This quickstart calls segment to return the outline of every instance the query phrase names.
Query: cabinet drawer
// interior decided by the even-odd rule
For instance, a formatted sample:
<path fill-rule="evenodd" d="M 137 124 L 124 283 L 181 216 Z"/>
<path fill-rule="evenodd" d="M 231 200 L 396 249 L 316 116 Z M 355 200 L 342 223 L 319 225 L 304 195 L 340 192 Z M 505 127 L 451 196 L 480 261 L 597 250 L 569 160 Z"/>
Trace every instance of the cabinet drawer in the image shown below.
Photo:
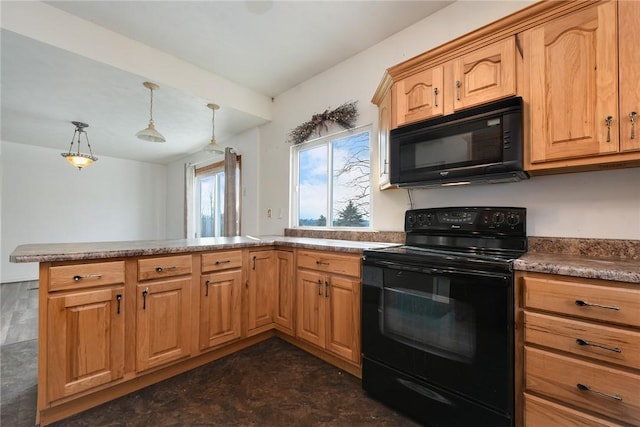
<path fill-rule="evenodd" d="M 563 318 L 536 313 L 525 313 L 525 341 L 579 355 L 594 358 L 599 360 L 617 364 L 631 368 L 640 369 L 640 332 L 631 331 L 623 329 L 595 324 L 582 321 Z"/>
<path fill-rule="evenodd" d="M 235 268 L 240 268 L 242 265 L 242 251 L 238 250 L 233 251 L 224 251 L 201 254 L 201 268 L 202 272 L 210 272 Z"/>
<path fill-rule="evenodd" d="M 152 258 L 140 259 L 138 261 L 138 280 L 140 281 L 191 274 L 192 270 L 192 255 L 183 255 L 181 256 L 176 256 Z"/>
<path fill-rule="evenodd" d="M 634 326 L 640 326 L 640 288 L 635 289 L 618 286 L 594 285 L 590 283 L 573 282 L 533 277 L 524 277 L 524 307 L 554 312 L 565 315 L 569 315 L 596 320 Z"/>
<path fill-rule="evenodd" d="M 124 283 L 125 279 L 125 272 L 124 261 L 113 261 L 111 262 L 67 265 L 63 266 L 57 266 L 49 268 L 49 291 L 85 288 Z"/>
<path fill-rule="evenodd" d="M 358 277 L 360 276 L 361 258 L 356 256 L 341 255 L 332 253 L 305 251 L 299 251 L 297 258 L 299 267 L 321 271 Z"/>
<path fill-rule="evenodd" d="M 567 407 L 527 394 L 524 394 L 524 403 L 525 425 L 533 427 L 542 426 L 577 427 L 589 426 L 594 427 L 621 427 L 622 424 L 613 423 Z"/>
<path fill-rule="evenodd" d="M 533 391 L 570 404 L 586 410 L 590 410 L 622 421 L 638 425 L 640 420 L 640 375 L 601 366 L 588 362 L 525 346 L 525 386 L 527 391 Z M 581 390 L 578 384 L 590 387 L 591 391 Z"/>

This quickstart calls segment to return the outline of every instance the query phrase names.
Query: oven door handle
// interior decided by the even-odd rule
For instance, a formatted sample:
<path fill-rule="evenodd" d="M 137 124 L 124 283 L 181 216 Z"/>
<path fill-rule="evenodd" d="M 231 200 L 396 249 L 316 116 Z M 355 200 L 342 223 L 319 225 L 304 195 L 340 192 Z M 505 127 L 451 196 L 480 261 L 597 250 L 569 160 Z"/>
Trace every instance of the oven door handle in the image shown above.
<path fill-rule="evenodd" d="M 456 268 L 443 268 L 420 266 L 416 266 L 408 264 L 404 264 L 393 261 L 377 260 L 367 260 L 365 265 L 377 266 L 389 268 L 394 270 L 415 272 L 434 275 L 469 275 L 494 278 L 506 279 L 508 276 L 503 273 L 483 270 Z"/>

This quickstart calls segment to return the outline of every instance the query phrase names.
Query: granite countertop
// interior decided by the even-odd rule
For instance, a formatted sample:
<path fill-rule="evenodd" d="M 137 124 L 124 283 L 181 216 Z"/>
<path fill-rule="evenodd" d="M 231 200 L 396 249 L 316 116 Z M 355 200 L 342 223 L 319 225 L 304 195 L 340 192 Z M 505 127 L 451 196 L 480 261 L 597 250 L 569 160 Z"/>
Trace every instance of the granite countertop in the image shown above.
<path fill-rule="evenodd" d="M 570 255 L 554 253 L 545 253 L 529 252 L 513 262 L 515 270 L 555 274 L 568 276 L 589 278 L 620 281 L 634 283 L 640 283 L 640 260 L 620 258 L 599 258 L 577 255 Z"/>
<path fill-rule="evenodd" d="M 168 240 L 134 241 L 60 243 L 44 244 L 27 244 L 18 246 L 10 255 L 10 261 L 16 263 L 63 261 L 85 260 L 122 257 L 172 254 L 276 245 L 310 249 L 327 250 L 342 252 L 360 253 L 365 249 L 386 247 L 397 245 L 393 243 L 387 243 L 281 236 L 240 236 L 236 237 L 224 237 Z"/>

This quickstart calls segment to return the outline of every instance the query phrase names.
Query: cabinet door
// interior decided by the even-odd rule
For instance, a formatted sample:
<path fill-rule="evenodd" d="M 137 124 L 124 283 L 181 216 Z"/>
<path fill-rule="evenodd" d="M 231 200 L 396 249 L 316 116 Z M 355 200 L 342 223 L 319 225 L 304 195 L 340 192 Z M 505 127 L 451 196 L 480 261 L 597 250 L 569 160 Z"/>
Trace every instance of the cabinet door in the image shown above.
<path fill-rule="evenodd" d="M 192 279 L 179 279 L 168 281 L 137 285 L 137 315 L 136 338 L 136 368 L 138 372 L 189 356 L 189 336 L 189 291 Z"/>
<path fill-rule="evenodd" d="M 242 275 L 240 270 L 205 275 L 201 277 L 200 292 L 200 303 L 199 344 L 201 350 L 214 347 L 241 337 L 241 285 Z"/>
<path fill-rule="evenodd" d="M 124 287 L 94 290 L 48 297 L 47 342 L 47 370 L 48 400 L 52 401 L 111 382 L 123 377 L 124 369 Z"/>
<path fill-rule="evenodd" d="M 275 266 L 275 255 L 273 250 L 266 251 L 253 251 L 249 252 L 249 270 L 247 286 L 247 334 L 252 335 L 263 331 L 270 328 L 274 321 Z"/>
<path fill-rule="evenodd" d="M 396 125 L 401 125 L 427 119 L 432 117 L 441 116 L 443 113 L 443 67 L 439 66 L 431 69 L 425 70 L 400 80 L 393 85 L 392 90 L 392 101 L 393 105 L 392 109 L 396 115 Z"/>
<path fill-rule="evenodd" d="M 391 91 L 388 91 L 378 107 L 378 129 L 379 175 L 379 183 L 380 189 L 384 189 L 388 187 L 390 178 L 389 161 L 389 138 L 391 127 L 391 117 L 392 113 L 391 102 Z"/>
<path fill-rule="evenodd" d="M 527 56 L 526 77 L 530 82 L 531 161 L 535 163 L 550 160 L 576 158 L 618 151 L 618 101 L 617 72 L 616 5 L 614 1 L 576 12 L 530 30 L 530 48 Z M 609 128 L 606 120 L 610 115 L 611 119 Z"/>
<path fill-rule="evenodd" d="M 298 338 L 302 339 L 324 348 L 325 338 L 325 276 L 312 272 L 298 270 L 297 277 L 297 314 L 296 329 Z"/>
<path fill-rule="evenodd" d="M 277 288 L 275 306 L 275 321 L 278 329 L 293 336 L 294 330 L 293 306 L 294 302 L 294 269 L 293 252 L 278 250 L 276 253 L 276 282 Z"/>
<path fill-rule="evenodd" d="M 360 363 L 360 281 L 354 279 L 332 276 L 328 287 L 325 291 L 325 295 L 328 299 L 326 310 L 326 349 L 333 352 L 342 357 L 357 363 Z"/>
<path fill-rule="evenodd" d="M 458 110 L 511 96 L 516 94 L 516 85 L 515 38 L 511 37 L 463 56 L 453 62 L 454 84 L 453 90 L 454 96 L 454 110 Z"/>
<path fill-rule="evenodd" d="M 640 2 L 634 1 L 618 1 L 619 32 L 620 102 L 620 148 L 622 152 L 640 150 L 640 133 L 638 127 L 640 123 L 640 50 L 638 44 L 640 37 Z M 635 117 L 632 123 L 631 117 Z"/>

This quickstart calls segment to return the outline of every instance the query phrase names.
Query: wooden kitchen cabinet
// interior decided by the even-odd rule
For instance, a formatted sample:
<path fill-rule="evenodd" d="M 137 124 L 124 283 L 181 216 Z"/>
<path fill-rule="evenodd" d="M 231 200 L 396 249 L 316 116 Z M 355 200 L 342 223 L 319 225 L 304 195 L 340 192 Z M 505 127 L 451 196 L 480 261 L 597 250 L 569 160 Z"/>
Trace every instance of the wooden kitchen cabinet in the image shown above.
<path fill-rule="evenodd" d="M 360 257 L 313 251 L 298 251 L 297 294 L 297 326 L 296 331 L 298 338 L 309 342 L 353 363 L 360 364 Z"/>
<path fill-rule="evenodd" d="M 294 335 L 295 331 L 294 326 L 294 308 L 295 292 L 294 281 L 295 275 L 294 254 L 292 251 L 280 250 L 275 251 L 276 272 L 275 285 L 276 283 L 275 296 L 274 319 L 276 329 L 289 335 Z"/>
<path fill-rule="evenodd" d="M 375 94 L 372 102 L 378 106 L 378 172 L 378 185 L 381 191 L 390 188 L 397 188 L 394 186 L 390 185 L 390 165 L 389 161 L 390 155 L 390 143 L 389 138 L 391 129 L 397 127 L 395 124 L 396 120 L 392 114 L 392 80 L 388 73 L 386 73 L 382 84 L 382 89 Z"/>
<path fill-rule="evenodd" d="M 521 331 L 522 389 L 523 415 L 525 426 L 552 425 L 564 426 L 587 425 L 640 425 L 640 323 L 640 289 L 633 284 L 602 280 L 577 278 L 537 273 L 519 272 L 516 277 L 516 286 L 523 327 L 517 329 Z"/>
<path fill-rule="evenodd" d="M 199 300 L 200 304 L 199 313 L 199 350 L 210 349 L 240 338 L 241 332 L 242 250 L 215 252 L 201 255 L 201 268 L 203 272 L 200 279 Z"/>
<path fill-rule="evenodd" d="M 395 119 L 394 123 L 398 126 L 411 123 L 416 122 L 430 118 L 440 116 L 444 114 L 443 90 L 444 82 L 444 70 L 442 66 L 439 66 L 418 72 L 400 80 L 393 85 L 392 92 L 392 106 L 391 108 L 395 115 Z"/>
<path fill-rule="evenodd" d="M 464 55 L 454 60 L 452 65 L 453 71 L 453 85 L 452 89 L 453 110 L 457 111 L 489 102 L 516 95 L 516 52 L 515 37 L 510 37 Z"/>
<path fill-rule="evenodd" d="M 516 95 L 516 54 L 515 37 L 512 36 L 462 55 L 443 64 L 419 70 L 394 82 L 392 90 L 392 103 L 391 108 L 393 117 L 392 128 L 444 115 L 511 96 Z M 389 71 L 394 74 L 393 68 Z"/>
<path fill-rule="evenodd" d="M 124 287 L 121 285 L 104 287 L 81 289 L 68 292 L 52 294 L 47 300 L 47 365 L 46 369 L 47 399 L 52 402 L 120 379 L 124 376 L 124 359 L 125 351 L 124 338 L 125 324 Z M 100 274 L 100 269 L 93 269 L 94 274 Z"/>
<path fill-rule="evenodd" d="M 640 107 L 639 71 L 640 55 L 637 51 L 637 41 L 640 34 L 637 23 L 640 18 L 640 3 L 631 1 L 609 2 L 600 3 L 545 23 L 523 33 L 525 60 L 525 79 L 529 88 L 530 132 L 529 163 L 526 168 L 532 171 L 577 171 L 601 168 L 608 164 L 612 167 L 632 166 L 640 161 L 640 147 L 631 119 Z"/>
<path fill-rule="evenodd" d="M 189 323 L 190 319 L 191 265 L 191 255 L 138 259 L 138 273 L 139 281 L 136 288 L 136 371 L 140 372 L 182 359 L 190 355 L 190 344 Z"/>
<path fill-rule="evenodd" d="M 270 249 L 268 250 L 262 250 L 248 251 L 247 264 L 248 271 L 245 286 L 245 297 L 244 301 L 246 313 L 246 336 L 251 336 L 263 332 L 272 328 L 274 321 L 274 302 L 276 270 L 275 251 Z"/>

